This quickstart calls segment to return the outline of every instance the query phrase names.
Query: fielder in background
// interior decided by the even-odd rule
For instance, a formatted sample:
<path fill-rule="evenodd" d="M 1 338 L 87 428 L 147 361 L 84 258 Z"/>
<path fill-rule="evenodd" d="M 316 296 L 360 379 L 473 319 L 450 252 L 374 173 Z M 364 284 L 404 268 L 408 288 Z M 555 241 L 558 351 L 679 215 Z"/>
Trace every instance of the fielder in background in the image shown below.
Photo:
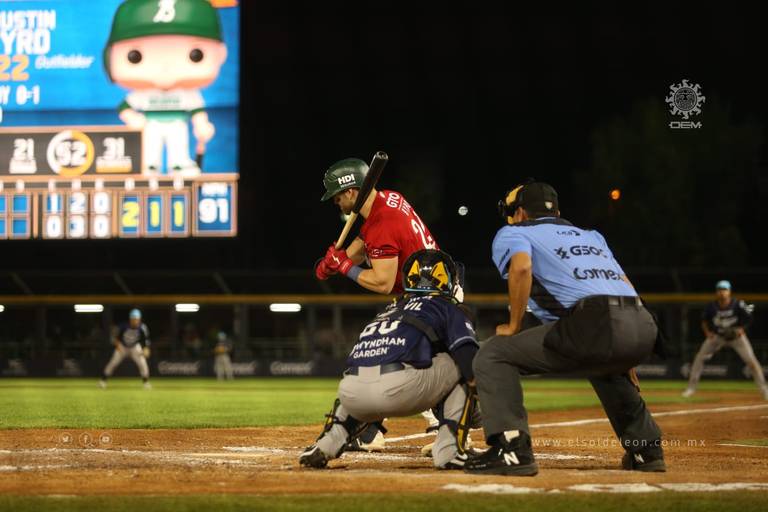
<path fill-rule="evenodd" d="M 691 368 L 687 389 L 681 394 L 687 398 L 693 396 L 696 391 L 703 369 L 705 361 L 709 360 L 716 352 L 726 347 L 731 348 L 737 352 L 749 369 L 756 384 L 764 399 L 768 401 L 768 389 L 762 368 L 755 355 L 745 331 L 751 320 L 752 306 L 732 297 L 731 282 L 722 279 L 716 285 L 716 300 L 708 304 L 704 311 L 701 325 L 704 333 L 705 339 L 698 352 Z"/>
<path fill-rule="evenodd" d="M 142 313 L 137 309 L 132 309 L 129 314 L 129 322 L 120 326 L 112 342 L 115 348 L 111 358 L 104 370 L 99 383 L 100 388 L 107 388 L 107 380 L 126 357 L 130 357 L 138 368 L 143 381 L 144 389 L 151 389 L 147 359 L 150 355 L 150 341 L 148 328 L 142 321 Z"/>
<path fill-rule="evenodd" d="M 641 396 L 631 369 L 653 352 L 659 334 L 654 318 L 646 309 L 599 232 L 578 228 L 560 217 L 557 194 L 550 185 L 530 180 L 509 192 L 499 204 L 500 212 L 508 224 L 499 230 L 492 244 L 493 262 L 508 285 L 510 321 L 497 327 L 496 335 L 485 342 L 475 358 L 474 366 L 486 440 L 491 449 L 478 457 L 469 459 L 464 468 L 470 473 L 530 476 L 537 474 L 526 410 L 523 404 L 521 375 L 560 373 L 587 375 L 599 398 L 614 430 L 626 452 L 622 461 L 624 469 L 647 471 L 665 471 L 660 431 Z M 544 324 L 520 331 L 527 305 Z"/>
<path fill-rule="evenodd" d="M 459 282 L 455 263 L 445 252 L 434 250 L 422 250 L 415 253 L 405 262 L 404 295 L 377 316 L 361 333 L 347 360 L 348 367 L 338 389 L 338 397 L 318 440 L 301 454 L 299 461 L 302 466 L 322 468 L 331 460 L 340 456 L 349 440 L 371 423 L 381 422 L 385 417 L 406 417 L 431 408 L 438 410 L 439 428 L 432 452 L 434 466 L 443 469 L 461 469 L 468 458 L 465 439 L 474 415 L 472 361 L 478 349 L 473 326 L 455 296 Z"/>
<path fill-rule="evenodd" d="M 234 376 L 232 364 L 230 355 L 233 349 L 233 345 L 231 340 L 224 331 L 220 331 L 217 335 L 217 343 L 214 348 L 214 369 L 217 380 L 221 381 L 226 380 L 233 380 Z"/>
<path fill-rule="evenodd" d="M 368 290 L 383 294 L 403 294 L 401 264 L 413 253 L 420 250 L 439 248 L 429 230 L 411 206 L 400 193 L 388 190 L 379 191 L 374 188 L 360 210 L 360 214 L 365 220 L 358 235 L 346 249 L 335 249 L 335 244 L 331 244 L 322 260 L 316 266 L 315 270 L 317 279 L 324 280 L 337 273 L 346 276 Z M 323 181 L 326 191 L 320 201 L 333 200 L 343 214 L 349 215 L 357 199 L 360 188 L 368 171 L 368 165 L 360 159 L 349 158 L 334 163 L 325 173 Z M 373 426 L 352 441 L 361 449 L 367 451 L 379 451 L 384 449 L 384 436 Z M 437 428 L 437 420 L 430 411 L 423 411 L 422 415 L 428 423 L 428 430 Z M 371 268 L 362 268 L 364 262 Z"/>

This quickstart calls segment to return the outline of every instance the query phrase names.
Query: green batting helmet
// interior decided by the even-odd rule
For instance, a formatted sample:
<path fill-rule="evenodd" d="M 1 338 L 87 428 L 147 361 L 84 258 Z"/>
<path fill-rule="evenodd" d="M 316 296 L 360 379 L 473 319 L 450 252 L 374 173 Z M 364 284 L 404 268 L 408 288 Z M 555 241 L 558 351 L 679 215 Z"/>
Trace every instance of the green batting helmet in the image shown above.
<path fill-rule="evenodd" d="M 352 188 L 360 188 L 368 171 L 368 166 L 364 161 L 354 158 L 349 158 L 334 163 L 325 173 L 323 181 L 326 191 L 320 201 L 326 201 L 342 191 Z"/>

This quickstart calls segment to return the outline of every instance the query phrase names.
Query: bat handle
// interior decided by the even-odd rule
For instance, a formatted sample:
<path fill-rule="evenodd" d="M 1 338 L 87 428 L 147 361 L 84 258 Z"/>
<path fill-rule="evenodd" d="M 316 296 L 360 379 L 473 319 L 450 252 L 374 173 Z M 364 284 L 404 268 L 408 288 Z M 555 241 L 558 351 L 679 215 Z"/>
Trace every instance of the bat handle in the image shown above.
<path fill-rule="evenodd" d="M 198 168 L 202 169 L 203 159 L 205 153 L 206 145 L 204 142 L 198 141 L 196 148 L 196 156 L 195 161 L 198 167 Z"/>
<path fill-rule="evenodd" d="M 335 245 L 335 247 L 337 250 L 341 248 L 345 241 L 357 217 L 358 213 L 351 213 L 347 220 L 345 225 Z"/>

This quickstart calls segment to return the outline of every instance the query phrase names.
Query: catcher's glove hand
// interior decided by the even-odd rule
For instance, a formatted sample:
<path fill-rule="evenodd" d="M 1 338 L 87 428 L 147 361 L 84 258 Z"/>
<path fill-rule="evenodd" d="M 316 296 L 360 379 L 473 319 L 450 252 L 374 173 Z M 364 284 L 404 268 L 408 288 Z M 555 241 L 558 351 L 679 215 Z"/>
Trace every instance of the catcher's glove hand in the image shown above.
<path fill-rule="evenodd" d="M 149 358 L 151 354 L 151 351 L 149 347 L 144 347 L 143 350 L 143 354 L 145 358 Z"/>

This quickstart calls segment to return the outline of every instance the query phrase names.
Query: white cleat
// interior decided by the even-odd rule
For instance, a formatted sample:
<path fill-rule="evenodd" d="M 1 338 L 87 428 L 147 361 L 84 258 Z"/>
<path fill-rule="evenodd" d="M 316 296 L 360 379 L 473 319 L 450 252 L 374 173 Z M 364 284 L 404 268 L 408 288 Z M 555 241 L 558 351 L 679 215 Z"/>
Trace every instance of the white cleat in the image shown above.
<path fill-rule="evenodd" d="M 762 390 L 763 399 L 767 401 L 768 401 L 768 386 L 765 386 Z"/>
<path fill-rule="evenodd" d="M 151 390 L 152 388 L 152 386 L 150 382 L 148 381 L 143 383 L 143 389 L 147 390 Z"/>
<path fill-rule="evenodd" d="M 695 390 L 691 388 L 688 388 L 682 392 L 681 396 L 684 398 L 688 398 L 692 397 L 695 393 Z"/>
<path fill-rule="evenodd" d="M 370 443 L 361 443 L 360 447 L 364 450 L 368 452 L 383 452 L 385 449 L 385 438 L 382 432 L 379 430 L 374 438 Z"/>
<path fill-rule="evenodd" d="M 427 431 L 436 430 L 439 426 L 439 422 L 431 410 L 427 409 L 421 413 L 422 417 L 427 421 L 428 426 Z"/>
<path fill-rule="evenodd" d="M 430 458 L 432 457 L 432 450 L 435 442 L 433 442 L 426 445 L 421 448 L 421 452 L 422 456 Z M 468 435 L 467 437 L 465 449 L 469 451 L 473 449 L 473 443 L 471 437 Z"/>
<path fill-rule="evenodd" d="M 98 387 L 101 389 L 106 389 L 107 387 L 107 383 L 105 380 L 101 379 L 100 379 L 98 383 Z"/>

